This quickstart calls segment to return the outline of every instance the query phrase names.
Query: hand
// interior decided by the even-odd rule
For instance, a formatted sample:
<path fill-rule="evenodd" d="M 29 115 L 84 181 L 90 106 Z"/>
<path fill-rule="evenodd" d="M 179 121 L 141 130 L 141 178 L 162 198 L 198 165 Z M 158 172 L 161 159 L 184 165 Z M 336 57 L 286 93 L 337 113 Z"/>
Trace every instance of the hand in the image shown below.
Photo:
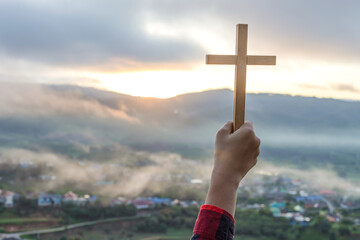
<path fill-rule="evenodd" d="M 233 122 L 228 122 L 217 132 L 215 146 L 214 167 L 212 176 L 218 175 L 229 184 L 234 184 L 238 186 L 241 180 L 247 173 L 257 162 L 257 158 L 260 153 L 260 139 L 255 134 L 253 128 L 253 124 L 249 122 L 245 122 L 236 132 L 233 132 Z"/>
<path fill-rule="evenodd" d="M 260 152 L 260 139 L 254 134 L 253 125 L 249 122 L 245 122 L 237 131 L 233 132 L 233 122 L 228 122 L 217 132 L 215 144 L 214 166 L 209 189 L 205 203 L 219 207 L 227 211 L 234 216 L 236 203 L 236 194 L 240 182 L 247 173 L 257 162 L 257 158 Z"/>

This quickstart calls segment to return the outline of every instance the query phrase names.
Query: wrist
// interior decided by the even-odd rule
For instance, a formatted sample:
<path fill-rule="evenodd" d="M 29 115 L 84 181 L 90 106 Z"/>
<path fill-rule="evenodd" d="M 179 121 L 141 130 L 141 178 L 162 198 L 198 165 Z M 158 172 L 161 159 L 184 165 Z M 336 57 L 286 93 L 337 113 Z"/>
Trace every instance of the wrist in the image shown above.
<path fill-rule="evenodd" d="M 206 199 L 205 204 L 212 205 L 220 208 L 223 209 L 228 212 L 233 216 L 234 216 L 235 211 L 237 191 L 238 187 L 238 183 L 234 181 L 230 181 L 226 179 L 221 175 L 215 172 L 213 172 L 208 192 Z"/>
<path fill-rule="evenodd" d="M 212 172 L 211 179 L 211 184 L 221 187 L 233 188 L 237 189 L 243 177 L 239 174 L 233 173 L 231 171 L 227 171 L 215 168 L 214 168 Z"/>

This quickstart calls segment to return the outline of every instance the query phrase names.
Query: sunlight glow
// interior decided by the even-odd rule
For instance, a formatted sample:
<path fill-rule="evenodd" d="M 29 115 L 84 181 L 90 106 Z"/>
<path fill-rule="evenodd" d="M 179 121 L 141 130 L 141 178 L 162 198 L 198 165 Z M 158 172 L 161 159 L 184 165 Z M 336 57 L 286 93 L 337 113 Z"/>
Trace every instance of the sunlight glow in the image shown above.
<path fill-rule="evenodd" d="M 333 64 L 318 62 L 297 62 L 285 60 L 280 60 L 275 68 L 264 66 L 253 66 L 248 67 L 247 76 L 247 91 L 250 93 L 258 93 L 263 92 L 322 97 L 360 100 L 360 93 L 356 90 L 360 89 L 360 85 L 355 77 L 360 75 L 360 70 L 357 66 Z M 205 65 L 190 71 L 146 71 L 111 74 L 97 73 L 88 73 L 86 77 L 98 80 L 100 87 L 110 90 L 131 95 L 146 97 L 167 98 L 190 92 L 196 92 L 211 89 L 228 88 L 233 90 L 234 78 L 234 66 L 228 66 L 206 65 Z M 354 71 L 358 74 L 353 75 Z"/>
<path fill-rule="evenodd" d="M 231 88 L 233 84 L 232 77 L 233 79 L 233 74 L 228 71 L 223 71 L 213 70 L 209 71 L 196 70 L 192 71 L 154 71 L 138 72 L 114 74 L 92 74 L 88 77 L 99 79 L 103 88 L 136 96 L 146 97 L 169 98 L 180 94 L 218 88 Z"/>
<path fill-rule="evenodd" d="M 262 66 L 249 66 L 247 73 L 247 93 L 258 93 L 262 92 L 309 96 L 360 100 L 360 84 L 357 78 L 360 74 L 360 67 L 356 65 L 323 62 L 307 59 L 290 59 L 278 52 L 277 57 L 277 63 L 276 67 Z M 154 70 L 136 69 L 132 72 L 121 72 L 115 73 L 93 72 L 87 73 L 85 77 L 98 80 L 99 86 L 105 89 L 136 96 L 146 97 L 167 98 L 190 92 L 196 92 L 211 89 L 228 88 L 233 90 L 234 80 L 234 66 L 207 65 L 203 63 L 190 70 L 185 70 L 158 68 Z M 220 30 L 216 24 L 210 30 L 202 27 L 193 22 L 182 22 L 182 25 L 178 25 L 174 22 L 167 22 L 161 21 L 149 15 L 143 29 L 150 37 L 186 40 L 197 43 L 206 53 L 225 54 L 232 54 L 234 43 L 228 40 L 233 39 L 233 35 L 229 36 L 218 34 Z M 257 48 L 251 51 L 256 52 Z"/>
<path fill-rule="evenodd" d="M 228 53 L 230 54 L 234 52 L 233 44 L 229 44 L 228 38 L 226 36 L 219 34 L 215 31 L 211 31 L 208 29 L 194 25 L 194 23 L 181 25 L 172 24 L 166 23 L 152 19 L 147 21 L 144 29 L 147 34 L 154 37 L 165 38 L 171 38 L 176 39 L 187 40 L 199 44 L 200 47 L 206 51 L 216 51 Z"/>

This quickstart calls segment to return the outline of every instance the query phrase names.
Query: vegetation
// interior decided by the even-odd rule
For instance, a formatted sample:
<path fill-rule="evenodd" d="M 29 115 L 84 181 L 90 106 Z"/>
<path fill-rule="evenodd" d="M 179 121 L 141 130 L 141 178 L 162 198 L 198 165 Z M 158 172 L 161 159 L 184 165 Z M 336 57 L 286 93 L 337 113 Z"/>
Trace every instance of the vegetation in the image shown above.
<path fill-rule="evenodd" d="M 166 232 L 168 228 L 176 228 L 193 229 L 198 212 L 198 208 L 195 207 L 183 208 L 176 206 L 170 208 L 166 208 L 161 210 L 137 225 L 136 230 L 140 232 L 151 232 L 162 233 Z"/>
<path fill-rule="evenodd" d="M 198 212 L 198 208 L 194 207 L 185 208 L 177 207 L 168 207 L 155 210 L 150 217 L 133 220 L 130 219 L 119 222 L 100 223 L 96 227 L 90 226 L 83 227 L 65 232 L 41 235 L 41 240 L 68 240 L 83 239 L 92 240 L 105 238 L 115 240 L 133 240 L 148 239 L 154 240 L 167 239 L 172 240 L 189 239 L 191 235 Z M 359 234 L 360 229 L 350 221 L 344 221 L 338 224 L 330 224 L 324 216 L 317 215 L 308 226 L 301 226 L 283 218 L 275 218 L 268 209 L 256 210 L 245 210 L 238 208 L 236 212 L 235 240 L 283 240 L 349 240 L 356 239 L 355 234 Z M 122 211 L 128 211 L 123 208 Z"/>
<path fill-rule="evenodd" d="M 136 216 L 136 208 L 132 205 L 118 205 L 110 207 L 103 207 L 97 204 L 93 205 L 88 205 L 80 206 L 70 203 L 66 203 L 62 205 L 62 218 L 65 223 L 84 221 L 98 220 L 101 219 L 118 217 L 129 216 Z"/>

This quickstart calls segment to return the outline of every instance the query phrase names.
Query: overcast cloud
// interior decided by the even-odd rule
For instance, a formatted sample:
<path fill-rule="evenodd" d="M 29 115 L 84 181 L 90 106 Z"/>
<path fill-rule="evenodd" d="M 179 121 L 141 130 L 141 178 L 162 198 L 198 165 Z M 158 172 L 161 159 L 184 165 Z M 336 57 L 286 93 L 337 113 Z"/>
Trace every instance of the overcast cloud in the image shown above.
<path fill-rule="evenodd" d="M 99 65 L 114 62 L 121 63 L 131 61 L 157 62 L 166 61 L 180 61 L 188 59 L 200 49 L 192 43 L 180 40 L 156 38 L 144 34 L 144 16 L 147 10 L 143 6 L 142 1 L 121 1 L 37 1 L 0 1 L 0 48 L 4 53 L 16 58 L 25 59 L 58 65 Z"/>
<path fill-rule="evenodd" d="M 304 1 L 297 0 L 289 1 L 282 0 L 238 1 L 223 0 L 211 1 L 200 0 L 194 1 L 143 0 L 137 1 L 112 0 L 102 1 L 69 0 L 49 1 L 3 0 L 0 4 L 0 48 L 2 53 L 16 58 L 42 62 L 48 64 L 72 66 L 77 65 L 125 64 L 129 61 L 152 62 L 165 62 L 203 59 L 204 49 L 195 42 L 186 38 L 157 37 L 146 33 L 145 27 L 148 22 L 155 19 L 175 29 L 191 25 L 199 29 L 205 28 L 233 39 L 235 23 L 248 23 L 253 37 L 249 43 L 255 49 L 265 49 L 270 45 L 272 50 L 276 46 L 284 52 L 296 54 L 318 54 L 320 58 L 332 58 L 351 59 L 360 57 L 360 24 L 359 1 L 332 1 L 326 0 Z"/>
<path fill-rule="evenodd" d="M 138 88 L 131 86 L 130 81 L 136 82 L 136 86 L 141 85 L 150 78 L 154 85 L 161 86 L 176 94 L 213 88 L 231 87 L 233 79 L 227 77 L 233 75 L 231 67 L 223 71 L 221 77 L 217 77 L 207 69 L 203 71 L 205 53 L 223 54 L 230 54 L 234 53 L 235 25 L 239 23 L 249 23 L 249 54 L 277 55 L 277 66 L 271 71 L 256 67 L 256 71 L 249 71 L 248 92 L 269 92 L 299 94 L 307 96 L 329 97 L 359 99 L 357 92 L 360 87 L 358 79 L 360 54 L 360 14 L 360 1 L 354 0 L 343 1 L 325 0 L 304 1 L 300 0 L 238 0 L 107 0 L 53 0 L 1 0 L 0 5 L 0 81 L 15 82 L 35 82 L 57 84 L 73 84 L 107 88 L 129 94 L 162 97 L 153 89 L 148 89 L 148 94 L 125 90 Z M 191 84 L 176 78 L 179 74 L 173 73 L 171 86 L 164 84 L 170 79 L 160 74 L 165 71 L 187 71 L 191 79 Z M 120 74 L 132 72 L 151 72 L 158 72 L 144 77 L 140 73 L 129 80 L 129 76 Z M 306 84 L 322 86 L 324 90 L 297 87 Z M 208 84 L 201 83 L 201 88 L 194 83 L 199 79 L 206 79 Z M 170 88 L 185 85 L 184 91 Z M 119 74 L 110 78 L 100 74 Z M 352 86 L 354 90 L 334 86 Z M 352 95 L 343 95 L 344 89 Z M 277 84 L 268 85 L 274 80 Z M 333 91 L 327 91 L 330 85 Z"/>

